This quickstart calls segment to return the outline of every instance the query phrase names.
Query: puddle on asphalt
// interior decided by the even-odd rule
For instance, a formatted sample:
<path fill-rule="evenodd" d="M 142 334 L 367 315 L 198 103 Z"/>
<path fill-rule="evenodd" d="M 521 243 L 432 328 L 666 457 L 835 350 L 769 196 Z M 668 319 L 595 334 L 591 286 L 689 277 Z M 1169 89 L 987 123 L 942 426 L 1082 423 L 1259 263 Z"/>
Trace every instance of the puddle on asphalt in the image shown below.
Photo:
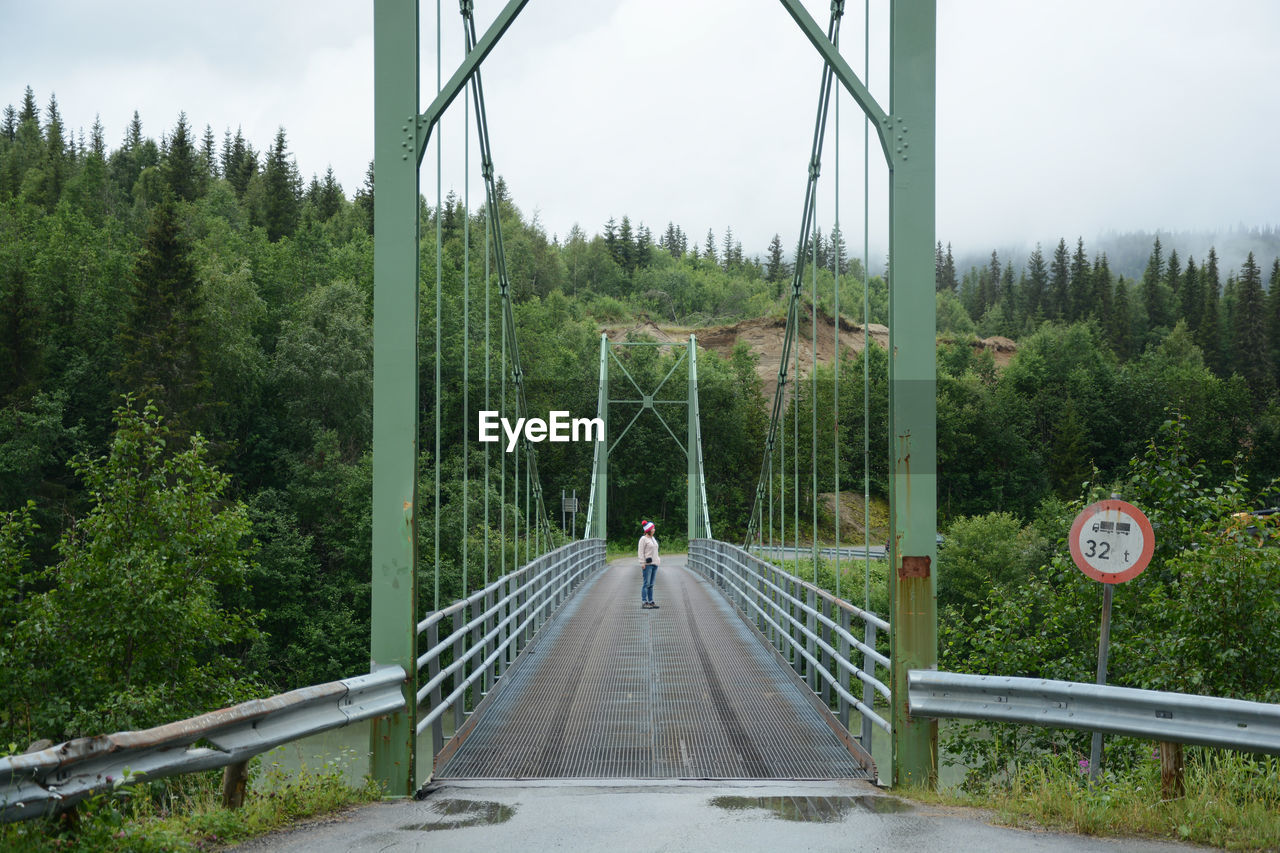
<path fill-rule="evenodd" d="M 911 811 L 911 806 L 903 801 L 887 796 L 812 797 L 808 796 L 753 797 L 723 796 L 711 799 L 711 805 L 730 811 L 743 811 L 749 809 L 761 809 L 773 812 L 775 816 L 790 821 L 824 823 L 840 822 L 851 811 L 856 809 L 881 814 Z"/>
<path fill-rule="evenodd" d="M 400 827 L 404 830 L 430 831 L 499 824 L 508 821 L 515 813 L 515 807 L 491 801 L 479 801 L 455 799 L 443 799 L 428 802 L 427 807 L 438 817 L 428 822 Z"/>

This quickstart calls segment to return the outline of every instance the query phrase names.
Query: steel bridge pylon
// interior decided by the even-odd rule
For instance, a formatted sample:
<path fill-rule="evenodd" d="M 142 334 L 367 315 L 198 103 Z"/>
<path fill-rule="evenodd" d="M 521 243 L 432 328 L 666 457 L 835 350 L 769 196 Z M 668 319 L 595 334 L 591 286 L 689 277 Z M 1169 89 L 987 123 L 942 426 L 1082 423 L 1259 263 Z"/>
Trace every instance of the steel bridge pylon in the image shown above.
<path fill-rule="evenodd" d="M 696 336 L 690 335 L 687 344 L 672 342 L 613 342 L 602 332 L 600 351 L 597 417 L 604 425 L 602 436 L 595 446 L 589 504 L 584 537 L 607 539 L 608 475 L 610 453 L 645 411 L 652 411 L 685 453 L 687 460 L 687 534 L 689 541 L 699 538 L 712 538 L 706 495 L 698 397 L 697 358 Z M 613 350 L 617 347 L 682 347 L 687 347 L 655 389 L 646 393 L 631 375 Z M 687 407 L 687 437 L 683 445 L 654 404 L 683 405 Z M 682 363 L 687 363 L 687 395 L 685 400 L 655 398 Z M 640 397 L 636 399 L 614 399 L 610 397 L 610 364 L 612 360 Z M 640 407 L 615 439 L 610 437 L 610 404 L 634 404 Z"/>
<path fill-rule="evenodd" d="M 935 205 L 936 0 L 890 0 L 890 102 L 887 110 L 878 103 L 798 0 L 779 0 L 874 126 L 890 173 L 890 559 L 893 683 L 891 784 L 932 785 L 937 773 L 937 721 L 910 717 L 907 706 L 907 671 L 936 668 L 936 455 L 934 251 Z M 419 0 L 374 0 L 375 125 L 374 378 L 371 597 L 371 670 L 400 666 L 409 674 L 403 686 L 406 710 L 376 720 L 371 733 L 372 773 L 391 795 L 408 796 L 415 788 L 417 701 L 417 551 L 419 423 L 418 294 L 419 165 L 442 113 L 477 76 L 480 66 L 529 0 L 509 0 L 424 111 L 420 106 Z M 593 501 L 604 494 L 608 471 L 598 465 Z M 701 507 L 702 518 L 689 521 L 707 524 L 704 498 L 689 503 Z M 607 498 L 600 501 L 598 526 L 606 519 Z M 844 0 L 833 0 L 832 12 L 843 11 Z"/>

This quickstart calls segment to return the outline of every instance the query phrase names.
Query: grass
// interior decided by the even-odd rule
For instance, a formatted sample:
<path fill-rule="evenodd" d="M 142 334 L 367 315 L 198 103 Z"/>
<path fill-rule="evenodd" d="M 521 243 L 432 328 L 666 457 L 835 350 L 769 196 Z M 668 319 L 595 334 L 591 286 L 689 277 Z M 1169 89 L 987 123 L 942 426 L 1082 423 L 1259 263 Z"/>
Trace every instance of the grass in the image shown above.
<path fill-rule="evenodd" d="M 146 783 L 122 784 L 109 793 L 100 794 L 80 804 L 73 819 L 41 819 L 0 826 L 0 849 L 7 851 L 138 851 L 211 851 L 278 829 L 304 818 L 379 799 L 382 791 L 372 780 L 354 790 L 344 782 L 341 764 L 334 760 L 318 770 L 305 768 L 286 776 L 277 766 L 262 773 L 260 761 L 255 760 L 257 778 L 241 809 L 229 810 L 221 805 L 221 771 L 215 771 Z"/>
<path fill-rule="evenodd" d="M 937 792 L 914 790 L 901 792 L 907 797 L 934 804 L 975 807 L 992 810 L 998 822 L 1014 826 L 1043 828 L 1093 836 L 1140 837 L 1190 842 L 1235 850 L 1280 850 L 1280 759 L 1205 749 L 1188 749 L 1185 771 L 1186 797 L 1168 800 L 1161 797 L 1159 763 L 1151 759 L 1122 772 L 1104 772 L 1098 784 L 1090 787 L 1082 770 L 1064 760 L 1046 760 L 1023 768 L 1007 784 L 976 791 L 946 790 Z"/>

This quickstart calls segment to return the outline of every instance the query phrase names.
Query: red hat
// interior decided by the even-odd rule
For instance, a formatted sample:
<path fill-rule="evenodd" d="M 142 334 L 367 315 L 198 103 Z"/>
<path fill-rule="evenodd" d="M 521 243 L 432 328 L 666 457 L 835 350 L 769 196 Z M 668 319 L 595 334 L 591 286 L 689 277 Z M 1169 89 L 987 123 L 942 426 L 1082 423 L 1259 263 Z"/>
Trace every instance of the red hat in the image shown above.
<path fill-rule="evenodd" d="M 642 529 L 644 533 L 648 534 L 652 534 L 655 530 L 655 526 L 653 522 L 646 520 L 642 520 Z"/>

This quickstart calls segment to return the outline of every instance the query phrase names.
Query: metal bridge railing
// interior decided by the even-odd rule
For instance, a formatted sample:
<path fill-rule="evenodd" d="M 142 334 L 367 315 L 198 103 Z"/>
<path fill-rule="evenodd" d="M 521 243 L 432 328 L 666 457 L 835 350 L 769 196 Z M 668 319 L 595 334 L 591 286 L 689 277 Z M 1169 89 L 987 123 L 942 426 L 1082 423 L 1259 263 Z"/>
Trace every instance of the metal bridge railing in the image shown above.
<path fill-rule="evenodd" d="M 891 701 L 890 688 L 875 675 L 877 665 L 888 672 L 891 661 L 875 649 L 878 631 L 889 631 L 889 623 L 869 611 L 863 610 L 731 544 L 716 540 L 696 539 L 690 542 L 688 565 L 710 579 L 739 611 L 779 652 L 829 707 L 834 707 L 841 722 L 847 727 L 851 707 L 863 717 L 860 738 L 863 748 L 870 752 L 873 725 L 890 732 L 890 724 L 874 710 L 875 693 Z M 861 640 L 853 634 L 853 622 L 862 621 Z M 855 680 L 863 683 L 860 698 L 851 689 Z M 853 663 L 854 651 L 862 653 L 862 666 Z"/>
<path fill-rule="evenodd" d="M 425 634 L 425 651 L 416 659 L 419 674 L 418 705 L 426 711 L 418 720 L 416 731 L 420 735 L 430 727 L 432 734 L 432 756 L 438 758 L 444 745 L 442 717 L 453 709 L 455 734 L 462 731 L 467 718 L 535 636 L 537 632 L 589 574 L 605 565 L 607 547 L 603 539 L 582 539 L 541 556 L 461 600 L 430 614 L 416 626 L 420 638 Z"/>

